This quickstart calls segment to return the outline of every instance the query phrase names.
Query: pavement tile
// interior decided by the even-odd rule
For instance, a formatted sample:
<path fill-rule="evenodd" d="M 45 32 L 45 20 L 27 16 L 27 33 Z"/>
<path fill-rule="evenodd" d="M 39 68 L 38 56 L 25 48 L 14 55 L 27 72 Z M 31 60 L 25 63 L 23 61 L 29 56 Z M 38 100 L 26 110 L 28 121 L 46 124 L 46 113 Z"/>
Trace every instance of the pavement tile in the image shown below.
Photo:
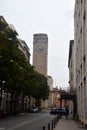
<path fill-rule="evenodd" d="M 85 127 L 80 124 L 82 123 L 76 122 L 75 121 L 71 119 L 67 119 L 63 117 L 63 118 L 60 119 L 57 124 L 54 130 L 87 130 L 87 128 L 85 128 Z"/>

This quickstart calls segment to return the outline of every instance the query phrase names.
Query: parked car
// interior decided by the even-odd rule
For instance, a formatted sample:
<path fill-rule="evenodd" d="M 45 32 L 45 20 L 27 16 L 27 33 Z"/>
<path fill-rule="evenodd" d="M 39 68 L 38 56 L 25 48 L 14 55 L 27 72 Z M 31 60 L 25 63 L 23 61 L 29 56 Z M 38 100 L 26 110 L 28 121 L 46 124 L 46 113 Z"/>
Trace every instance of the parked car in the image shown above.
<path fill-rule="evenodd" d="M 67 114 L 66 109 L 67 108 L 63 107 L 59 110 L 61 111 L 61 115 L 66 115 Z"/>
<path fill-rule="evenodd" d="M 51 107 L 50 114 L 52 114 L 57 115 L 55 114 L 62 115 L 66 115 L 66 108 L 64 107 L 59 108 L 61 107 L 53 107 L 52 109 Z"/>
<path fill-rule="evenodd" d="M 39 111 L 38 107 L 34 106 L 36 107 L 32 107 L 30 110 L 31 113 L 37 113 Z"/>
<path fill-rule="evenodd" d="M 2 109 L 1 111 L 0 109 L 0 118 L 2 118 L 6 116 L 6 112 Z"/>
<path fill-rule="evenodd" d="M 56 115 L 54 114 L 57 114 L 56 109 L 57 111 L 56 107 L 53 107 L 52 109 L 51 107 L 50 114 Z"/>

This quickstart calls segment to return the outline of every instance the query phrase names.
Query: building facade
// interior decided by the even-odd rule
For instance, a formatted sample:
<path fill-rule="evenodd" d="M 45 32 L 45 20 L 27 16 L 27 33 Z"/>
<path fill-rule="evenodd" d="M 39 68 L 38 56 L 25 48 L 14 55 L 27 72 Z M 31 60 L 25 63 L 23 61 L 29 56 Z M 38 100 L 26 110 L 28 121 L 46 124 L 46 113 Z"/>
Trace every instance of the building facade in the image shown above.
<path fill-rule="evenodd" d="M 75 0 L 75 4 L 74 19 L 74 48 L 75 64 L 75 81 L 74 85 L 76 89 L 77 97 L 77 107 L 79 118 L 82 123 L 87 125 L 87 0 Z"/>
<path fill-rule="evenodd" d="M 68 61 L 69 75 L 69 91 L 68 91 L 71 95 L 74 94 L 75 94 L 75 85 L 74 87 L 75 81 L 75 68 L 74 70 L 75 66 L 75 62 L 74 59 L 75 61 L 74 54 L 74 40 L 70 40 L 69 47 L 69 54 Z M 72 100 L 69 100 L 68 103 L 69 108 L 70 112 L 70 118 L 71 116 L 71 119 L 74 114 L 74 104 Z"/>
<path fill-rule="evenodd" d="M 30 63 L 30 50 L 25 41 L 20 39 L 18 39 L 19 43 L 18 44 L 19 48 L 23 53 L 27 61 Z"/>
<path fill-rule="evenodd" d="M 73 92 L 75 88 L 74 87 L 74 81 L 75 83 L 74 79 L 75 81 L 74 76 L 74 62 L 75 64 L 74 59 L 74 40 L 70 40 L 69 51 L 68 65 L 69 71 L 69 88 L 70 92 Z"/>
<path fill-rule="evenodd" d="M 53 80 L 52 76 L 47 76 L 48 82 L 48 86 L 50 87 L 49 90 L 52 91 L 53 89 Z"/>
<path fill-rule="evenodd" d="M 50 90 L 49 94 L 48 103 L 48 107 L 51 107 L 52 105 L 52 96 L 53 84 L 53 78 L 51 76 L 47 76 L 49 89 Z"/>
<path fill-rule="evenodd" d="M 48 58 L 48 38 L 47 34 L 40 33 L 38 34 L 34 34 L 33 43 L 33 65 L 35 68 L 35 70 L 47 77 L 47 68 L 48 62 L 47 64 Z"/>
<path fill-rule="evenodd" d="M 29 61 L 30 64 L 30 50 L 25 41 L 21 39 L 20 40 L 17 36 L 18 42 L 18 47 L 23 53 L 27 61 Z M 8 27 L 14 31 L 14 33 L 15 31 L 18 36 L 18 34 L 13 24 L 8 24 Z"/>
<path fill-rule="evenodd" d="M 61 90 L 61 87 L 59 90 L 56 86 L 56 88 L 53 88 L 52 92 L 51 90 L 52 96 L 52 106 L 57 107 L 66 107 L 66 105 L 67 103 L 65 99 L 62 99 L 61 101 L 61 95 L 64 91 L 65 94 L 65 90 Z"/>
<path fill-rule="evenodd" d="M 33 65 L 35 68 L 35 70 L 41 74 L 43 74 L 47 79 L 47 68 L 48 62 L 47 64 L 48 58 L 48 38 L 47 34 L 39 33 L 38 34 L 34 34 L 33 41 Z M 41 103 L 41 107 L 43 108 L 46 107 L 44 108 L 48 107 L 48 100 L 43 101 L 42 99 Z"/>

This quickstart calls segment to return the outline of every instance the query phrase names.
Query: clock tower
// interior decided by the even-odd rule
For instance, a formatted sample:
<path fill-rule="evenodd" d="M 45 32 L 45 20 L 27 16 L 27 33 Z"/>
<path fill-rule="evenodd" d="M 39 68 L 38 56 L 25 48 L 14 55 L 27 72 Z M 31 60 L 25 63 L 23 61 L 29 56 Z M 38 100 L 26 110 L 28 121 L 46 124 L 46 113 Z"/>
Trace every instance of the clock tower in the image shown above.
<path fill-rule="evenodd" d="M 38 34 L 34 34 L 33 41 L 33 66 L 35 67 L 36 71 L 42 74 L 47 77 L 47 65 L 48 51 L 48 38 L 47 34 L 40 33 Z"/>

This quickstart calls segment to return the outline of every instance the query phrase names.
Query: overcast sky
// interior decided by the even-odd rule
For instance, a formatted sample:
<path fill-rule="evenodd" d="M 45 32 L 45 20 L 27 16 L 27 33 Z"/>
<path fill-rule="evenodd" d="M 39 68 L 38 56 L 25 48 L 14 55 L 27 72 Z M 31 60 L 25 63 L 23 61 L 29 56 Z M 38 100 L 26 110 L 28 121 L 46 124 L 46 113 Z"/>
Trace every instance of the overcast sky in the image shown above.
<path fill-rule="evenodd" d="M 54 86 L 62 87 L 66 87 L 70 84 L 68 84 L 69 78 L 68 61 L 69 49 L 69 42 L 74 36 L 74 28 L 73 24 L 74 14 L 74 6 L 75 0 L 1 0 L 0 3 L 0 14 L 4 16 L 4 17 L 8 23 L 13 24 L 21 38 L 26 41 L 27 44 L 30 49 L 31 57 L 31 65 L 32 63 L 32 52 L 33 38 L 33 34 L 38 33 L 46 33 L 48 36 L 49 41 L 48 42 L 48 75 L 52 76 L 54 81 Z"/>

